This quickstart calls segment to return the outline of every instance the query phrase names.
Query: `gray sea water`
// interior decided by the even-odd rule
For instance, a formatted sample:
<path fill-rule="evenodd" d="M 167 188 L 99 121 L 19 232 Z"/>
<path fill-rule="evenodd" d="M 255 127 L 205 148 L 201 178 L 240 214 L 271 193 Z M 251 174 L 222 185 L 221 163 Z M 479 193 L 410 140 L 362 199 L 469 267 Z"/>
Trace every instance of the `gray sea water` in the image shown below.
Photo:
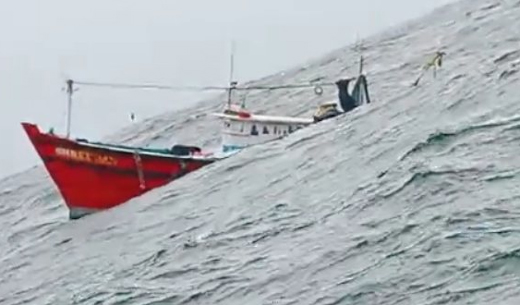
<path fill-rule="evenodd" d="M 281 140 L 247 149 L 227 160 L 215 163 L 114 209 L 69 222 L 66 209 L 42 166 L 7 178 L 0 182 L 0 304 L 237 304 L 518 304 L 520 300 L 520 81 L 520 0 L 466 0 L 443 7 L 423 17 L 364 40 L 365 65 L 373 103 L 345 115 L 299 131 Z M 180 142 L 204 146 L 218 144 L 220 122 L 207 114 L 221 109 L 223 96 L 180 112 L 170 113 L 112 135 L 111 139 L 130 144 L 155 144 L 173 136 Z M 357 73 L 357 55 L 354 46 L 346 46 L 307 65 L 257 81 L 266 84 L 293 83 L 322 77 L 330 81 Z M 309 116 L 318 102 L 336 97 L 333 89 L 318 98 L 310 89 L 251 93 L 247 97 L 249 107 L 262 113 Z M 430 53 L 440 47 L 448 53 L 435 80 L 429 73 L 416 88 L 410 86 Z"/>

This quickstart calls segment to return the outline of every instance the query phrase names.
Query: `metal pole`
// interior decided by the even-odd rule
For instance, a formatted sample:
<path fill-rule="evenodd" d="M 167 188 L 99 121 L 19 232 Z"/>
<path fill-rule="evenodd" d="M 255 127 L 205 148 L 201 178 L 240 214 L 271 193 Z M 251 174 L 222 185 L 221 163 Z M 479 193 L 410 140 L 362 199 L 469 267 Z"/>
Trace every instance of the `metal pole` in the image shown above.
<path fill-rule="evenodd" d="M 234 54 L 235 44 L 234 39 L 231 43 L 230 63 L 230 67 L 229 84 L 230 87 L 228 93 L 228 108 L 230 107 L 231 103 L 232 94 L 232 90 L 233 90 L 235 85 L 233 80 L 234 66 Z"/>
<path fill-rule="evenodd" d="M 73 80 L 68 80 L 66 81 L 67 85 L 68 102 L 67 107 L 67 122 L 66 137 L 68 138 L 70 137 L 71 121 L 71 110 L 72 104 L 73 84 Z"/>
<path fill-rule="evenodd" d="M 358 50 L 360 58 L 359 69 L 359 74 L 361 75 L 363 71 L 364 57 L 363 59 L 362 48 L 362 40 L 360 41 L 358 41 Z"/>

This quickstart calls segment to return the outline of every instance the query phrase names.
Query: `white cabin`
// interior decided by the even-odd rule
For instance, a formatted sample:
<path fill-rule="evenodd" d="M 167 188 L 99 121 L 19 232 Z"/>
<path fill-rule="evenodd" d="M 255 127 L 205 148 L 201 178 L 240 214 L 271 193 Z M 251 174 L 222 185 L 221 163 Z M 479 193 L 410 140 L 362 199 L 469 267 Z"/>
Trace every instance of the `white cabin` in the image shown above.
<path fill-rule="evenodd" d="M 222 144 L 223 152 L 227 152 L 241 149 L 249 146 L 263 143 L 280 138 L 297 130 L 313 123 L 313 119 L 309 118 L 299 118 L 279 116 L 255 115 L 242 108 L 232 105 L 228 110 L 223 113 L 213 113 L 222 120 Z"/>

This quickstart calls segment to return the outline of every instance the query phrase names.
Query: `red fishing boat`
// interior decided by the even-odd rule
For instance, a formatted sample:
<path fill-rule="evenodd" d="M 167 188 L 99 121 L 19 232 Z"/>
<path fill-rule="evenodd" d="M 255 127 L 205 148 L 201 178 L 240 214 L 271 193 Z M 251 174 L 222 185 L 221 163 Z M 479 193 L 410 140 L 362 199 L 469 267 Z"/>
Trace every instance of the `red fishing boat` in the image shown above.
<path fill-rule="evenodd" d="M 210 154 L 203 153 L 199 147 L 182 145 L 175 145 L 170 149 L 153 149 L 110 144 L 70 138 L 70 121 L 68 119 L 67 136 L 59 136 L 52 132 L 42 133 L 37 125 L 23 121 L 22 125 L 29 138 L 64 200 L 69 210 L 69 219 L 76 219 L 91 213 L 111 208 L 121 204 L 152 189 L 162 186 L 184 175 L 218 160 Z M 72 91 L 72 81 L 68 81 L 69 109 L 70 108 Z"/>
<path fill-rule="evenodd" d="M 205 155 L 201 152 L 200 148 L 192 146 L 176 145 L 169 149 L 151 149 L 91 142 L 84 140 L 74 140 L 49 133 L 42 133 L 37 125 L 23 122 L 22 125 L 69 209 L 69 218 L 75 219 L 90 213 L 111 208 L 121 204 L 152 189 L 165 185 L 169 182 L 217 160 Z"/>

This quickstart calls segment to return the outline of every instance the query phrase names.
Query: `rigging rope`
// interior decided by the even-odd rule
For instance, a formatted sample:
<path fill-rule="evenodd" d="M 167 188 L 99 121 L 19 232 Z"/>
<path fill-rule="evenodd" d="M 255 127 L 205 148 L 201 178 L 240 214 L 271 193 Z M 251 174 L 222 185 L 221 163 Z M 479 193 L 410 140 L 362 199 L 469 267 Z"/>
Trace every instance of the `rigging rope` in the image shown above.
<path fill-rule="evenodd" d="M 293 84 L 270 86 L 255 85 L 247 86 L 198 86 L 176 86 L 153 84 L 141 84 L 119 83 L 109 83 L 81 81 L 74 81 L 74 84 L 86 86 L 115 88 L 134 89 L 148 89 L 169 90 L 182 91 L 180 90 L 193 91 L 218 90 L 236 90 L 240 91 L 255 90 L 266 90 L 289 89 L 308 88 L 312 87 L 335 86 L 334 82 L 313 83 L 301 84 Z"/>
<path fill-rule="evenodd" d="M 77 81 L 73 82 L 78 85 L 98 87 L 120 88 L 133 89 L 148 89 L 171 90 L 222 90 L 226 87 L 206 87 L 184 86 L 173 86 L 153 84 L 141 84 L 119 83 L 107 83 L 95 82 Z"/>

